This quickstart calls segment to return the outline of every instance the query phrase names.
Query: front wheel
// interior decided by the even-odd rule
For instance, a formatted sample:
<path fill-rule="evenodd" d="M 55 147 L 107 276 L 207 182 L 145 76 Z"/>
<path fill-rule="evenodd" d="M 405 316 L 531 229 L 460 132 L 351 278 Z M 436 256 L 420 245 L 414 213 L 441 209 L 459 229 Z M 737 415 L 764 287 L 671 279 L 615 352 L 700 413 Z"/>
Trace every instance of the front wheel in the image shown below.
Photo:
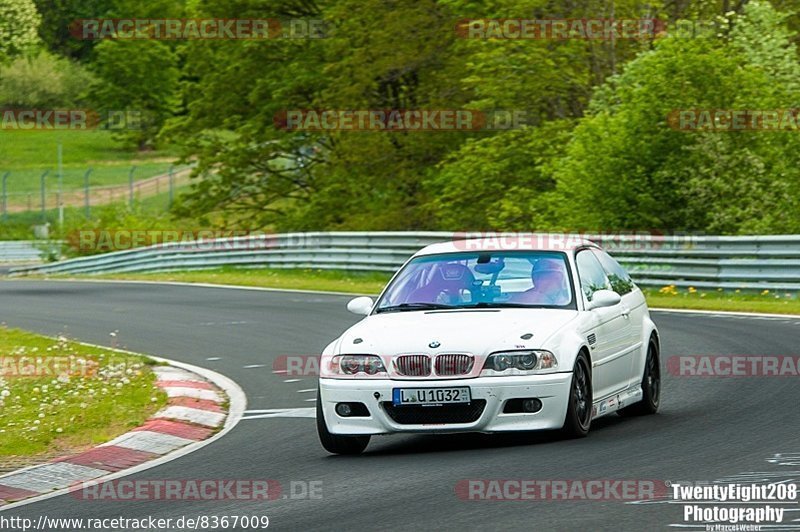
<path fill-rule="evenodd" d="M 319 439 L 325 450 L 333 454 L 352 455 L 356 455 L 361 453 L 365 450 L 369 443 L 370 439 L 370 435 L 360 435 L 356 436 L 340 435 L 330 433 L 325 422 L 322 406 L 320 390 L 318 388 L 316 403 L 316 422 Z"/>
<path fill-rule="evenodd" d="M 566 418 L 562 430 L 563 435 L 570 438 L 578 438 L 588 436 L 592 415 L 592 390 L 590 366 L 586 354 L 581 351 L 575 362 Z"/>
<path fill-rule="evenodd" d="M 619 411 L 619 414 L 623 416 L 635 416 L 655 414 L 658 410 L 660 403 L 661 378 L 660 373 L 660 361 L 658 344 L 655 338 L 651 338 L 648 346 L 648 350 L 641 385 L 643 392 L 643 399 L 636 403 Z"/>

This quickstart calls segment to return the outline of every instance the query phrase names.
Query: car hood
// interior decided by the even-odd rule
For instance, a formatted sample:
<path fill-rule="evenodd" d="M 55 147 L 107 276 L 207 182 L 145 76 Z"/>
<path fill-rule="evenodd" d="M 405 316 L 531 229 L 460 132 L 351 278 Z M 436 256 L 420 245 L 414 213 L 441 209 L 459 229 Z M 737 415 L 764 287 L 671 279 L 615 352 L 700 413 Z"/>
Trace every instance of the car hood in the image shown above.
<path fill-rule="evenodd" d="M 541 347 L 547 339 L 579 315 L 577 311 L 546 309 L 477 309 L 473 310 L 419 311 L 395 312 L 371 315 L 347 330 L 342 336 L 337 350 L 338 354 L 355 353 L 371 353 L 390 356 L 403 353 L 464 352 L 480 355 L 503 349 L 520 349 Z M 527 334 L 533 334 L 530 339 L 520 338 Z"/>

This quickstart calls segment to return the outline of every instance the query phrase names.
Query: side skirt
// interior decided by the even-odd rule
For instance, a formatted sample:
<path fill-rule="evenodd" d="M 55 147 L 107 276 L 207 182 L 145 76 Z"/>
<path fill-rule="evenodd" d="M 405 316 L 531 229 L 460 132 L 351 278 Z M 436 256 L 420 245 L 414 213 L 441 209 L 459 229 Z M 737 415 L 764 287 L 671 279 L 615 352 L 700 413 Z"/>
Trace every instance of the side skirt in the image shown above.
<path fill-rule="evenodd" d="M 643 399 L 643 391 L 639 383 L 635 388 L 631 388 L 620 393 L 593 403 L 592 419 L 596 419 L 612 413 L 625 407 L 640 401 Z"/>

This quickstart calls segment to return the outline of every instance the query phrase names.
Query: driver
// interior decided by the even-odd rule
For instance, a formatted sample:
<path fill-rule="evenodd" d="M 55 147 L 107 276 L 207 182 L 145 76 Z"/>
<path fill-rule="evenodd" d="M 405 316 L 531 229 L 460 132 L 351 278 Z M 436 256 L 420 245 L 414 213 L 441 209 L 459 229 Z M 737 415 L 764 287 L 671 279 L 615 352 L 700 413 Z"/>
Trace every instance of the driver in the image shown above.
<path fill-rule="evenodd" d="M 569 300 L 569 290 L 565 265 L 563 261 L 556 259 L 543 258 L 538 260 L 532 268 L 531 277 L 534 286 L 527 291 L 517 294 L 512 298 L 512 302 L 527 304 L 552 305 L 558 306 L 567 304 Z"/>

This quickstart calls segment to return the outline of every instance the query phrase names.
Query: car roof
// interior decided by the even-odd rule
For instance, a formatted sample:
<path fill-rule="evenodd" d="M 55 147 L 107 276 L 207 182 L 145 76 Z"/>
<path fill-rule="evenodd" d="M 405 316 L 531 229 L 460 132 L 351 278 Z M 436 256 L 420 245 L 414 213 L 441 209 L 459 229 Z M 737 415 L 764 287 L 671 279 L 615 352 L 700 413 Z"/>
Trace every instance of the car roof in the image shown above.
<path fill-rule="evenodd" d="M 464 252 L 487 251 L 572 251 L 578 248 L 586 246 L 600 248 L 597 244 L 578 235 L 533 233 L 527 234 L 501 234 L 489 234 L 475 238 L 458 239 L 429 245 L 417 252 L 415 256 Z"/>

